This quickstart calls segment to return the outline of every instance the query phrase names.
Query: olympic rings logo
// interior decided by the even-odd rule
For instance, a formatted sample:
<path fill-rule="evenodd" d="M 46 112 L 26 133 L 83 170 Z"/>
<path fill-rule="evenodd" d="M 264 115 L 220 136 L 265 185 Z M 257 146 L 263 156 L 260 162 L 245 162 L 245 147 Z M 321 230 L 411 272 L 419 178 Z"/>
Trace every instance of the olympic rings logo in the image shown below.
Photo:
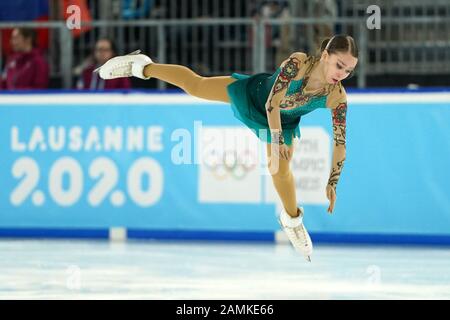
<path fill-rule="evenodd" d="M 234 150 L 221 151 L 213 150 L 210 151 L 203 156 L 203 164 L 213 175 L 213 176 L 219 180 L 225 180 L 229 176 L 230 176 L 238 180 L 244 179 L 250 171 L 252 171 L 257 165 L 257 158 L 254 151 L 246 149 L 241 152 Z"/>

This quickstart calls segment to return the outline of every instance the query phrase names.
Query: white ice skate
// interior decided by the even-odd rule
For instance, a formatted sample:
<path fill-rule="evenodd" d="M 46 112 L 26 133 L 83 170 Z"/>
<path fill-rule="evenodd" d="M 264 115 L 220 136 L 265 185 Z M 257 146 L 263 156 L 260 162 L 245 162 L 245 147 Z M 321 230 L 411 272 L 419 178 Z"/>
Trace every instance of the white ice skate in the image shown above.
<path fill-rule="evenodd" d="M 283 230 L 292 244 L 296 251 L 303 255 L 311 263 L 311 256 L 313 251 L 313 247 L 311 239 L 306 229 L 303 224 L 304 209 L 301 207 L 296 209 L 300 216 L 294 218 L 289 215 L 283 208 L 279 216 L 279 222 Z"/>
<path fill-rule="evenodd" d="M 129 54 L 122 56 L 118 56 L 110 59 L 104 64 L 100 67 L 94 70 L 94 72 L 98 72 L 100 77 L 105 80 L 125 77 L 129 77 L 134 76 L 143 79 L 148 79 L 151 77 L 145 77 L 143 72 L 146 65 L 153 63 L 153 61 L 147 56 L 143 54 L 140 54 L 140 50 L 137 50 Z"/>

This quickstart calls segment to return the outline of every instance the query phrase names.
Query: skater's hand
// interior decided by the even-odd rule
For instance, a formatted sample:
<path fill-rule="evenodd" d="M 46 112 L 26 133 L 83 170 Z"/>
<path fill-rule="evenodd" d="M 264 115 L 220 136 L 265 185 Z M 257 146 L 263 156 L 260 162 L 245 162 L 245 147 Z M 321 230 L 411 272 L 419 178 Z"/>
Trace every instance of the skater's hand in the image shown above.
<path fill-rule="evenodd" d="M 279 154 L 281 159 L 290 161 L 291 160 L 292 154 L 289 148 L 286 144 L 281 144 L 280 147 Z"/>
<path fill-rule="evenodd" d="M 271 129 L 271 154 L 275 155 L 279 155 L 279 158 L 285 160 L 290 160 L 292 156 L 292 152 L 289 148 L 284 142 L 284 137 L 282 131 L 278 129 Z"/>
<path fill-rule="evenodd" d="M 326 195 L 328 199 L 330 202 L 330 204 L 327 210 L 328 211 L 331 215 L 334 209 L 336 198 L 337 198 L 335 190 L 331 185 L 327 185 L 326 188 Z"/>
<path fill-rule="evenodd" d="M 272 154 L 277 155 L 275 154 L 279 155 L 279 159 L 288 160 L 288 161 L 291 160 L 292 156 L 292 153 L 289 147 L 285 144 L 281 144 L 272 143 Z"/>

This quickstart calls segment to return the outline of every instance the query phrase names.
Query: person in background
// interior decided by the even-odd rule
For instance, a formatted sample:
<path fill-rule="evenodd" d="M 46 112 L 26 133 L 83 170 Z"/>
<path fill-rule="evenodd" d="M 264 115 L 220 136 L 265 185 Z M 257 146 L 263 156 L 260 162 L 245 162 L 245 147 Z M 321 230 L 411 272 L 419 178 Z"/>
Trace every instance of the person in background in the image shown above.
<path fill-rule="evenodd" d="M 49 81 L 49 68 L 46 60 L 40 49 L 36 48 L 36 31 L 28 28 L 16 28 L 12 31 L 11 38 L 11 46 L 13 53 L 7 60 L 4 71 L 1 76 L 0 88 L 4 90 L 14 90 L 47 89 Z"/>
<path fill-rule="evenodd" d="M 292 46 L 291 39 L 292 38 L 291 25 L 286 23 L 279 26 L 279 41 L 277 42 L 275 60 L 276 65 L 280 65 L 284 61 L 285 57 L 289 55 L 292 50 Z M 292 16 L 290 7 L 288 2 L 282 2 L 280 5 L 279 13 L 277 17 L 282 20 L 289 20 Z"/>
<path fill-rule="evenodd" d="M 314 17 L 321 18 L 327 18 L 328 23 L 318 23 L 313 26 L 314 38 L 314 45 L 319 46 L 323 38 L 330 37 L 334 34 L 335 30 L 335 20 L 338 16 L 338 9 L 337 5 L 336 0 L 314 0 L 311 4 L 313 8 Z"/>
<path fill-rule="evenodd" d="M 94 90 L 123 89 L 127 89 L 131 88 L 131 81 L 127 78 L 120 78 L 108 80 L 104 80 L 99 77 L 98 73 L 92 72 L 97 68 L 116 55 L 116 47 L 113 41 L 109 39 L 103 38 L 96 42 L 93 55 L 94 61 L 82 71 L 81 77 L 77 83 L 77 89 Z"/>

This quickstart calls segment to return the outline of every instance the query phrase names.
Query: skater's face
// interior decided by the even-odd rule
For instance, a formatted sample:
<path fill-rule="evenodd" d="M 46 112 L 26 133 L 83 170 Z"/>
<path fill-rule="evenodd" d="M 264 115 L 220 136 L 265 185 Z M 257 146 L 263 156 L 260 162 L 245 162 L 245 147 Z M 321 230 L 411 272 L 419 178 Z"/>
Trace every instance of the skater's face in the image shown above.
<path fill-rule="evenodd" d="M 358 59 L 353 56 L 348 52 L 339 52 L 328 54 L 327 50 L 323 51 L 321 59 L 324 63 L 324 75 L 327 83 L 334 84 L 347 78 L 353 71 L 357 65 Z"/>
<path fill-rule="evenodd" d="M 100 40 L 96 43 L 95 50 L 95 59 L 98 64 L 103 64 L 105 63 L 114 56 L 114 53 L 112 49 L 111 43 L 107 40 Z"/>
<path fill-rule="evenodd" d="M 10 41 L 11 43 L 11 47 L 14 52 L 25 52 L 31 50 L 32 46 L 32 40 L 31 38 L 27 38 L 23 36 L 19 29 L 15 28 L 12 32 Z"/>

